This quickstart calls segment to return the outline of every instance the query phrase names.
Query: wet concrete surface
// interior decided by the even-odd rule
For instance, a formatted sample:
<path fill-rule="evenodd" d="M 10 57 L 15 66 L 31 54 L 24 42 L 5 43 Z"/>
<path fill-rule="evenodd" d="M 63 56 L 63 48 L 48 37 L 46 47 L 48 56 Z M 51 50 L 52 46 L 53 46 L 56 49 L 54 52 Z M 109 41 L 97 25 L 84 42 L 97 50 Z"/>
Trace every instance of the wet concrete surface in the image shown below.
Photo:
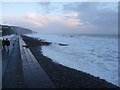
<path fill-rule="evenodd" d="M 13 51 L 14 47 L 13 44 L 16 44 L 16 36 L 14 36 L 10 41 L 11 44 L 10 44 L 9 49 L 6 46 L 5 49 L 2 48 L 2 64 L 3 66 L 2 66 L 2 76 L 4 75 L 4 73 L 7 67 L 7 65 L 9 61 L 9 59 Z M 8 51 L 9 50 L 9 51 Z"/>
<path fill-rule="evenodd" d="M 8 88 L 55 88 L 54 84 L 51 81 L 48 76 L 44 71 L 40 65 L 34 57 L 29 49 L 30 48 L 22 47 L 22 44 L 25 44 L 24 41 L 20 40 L 18 36 L 17 36 L 15 37 L 11 40 L 11 44 L 9 48 L 9 53 L 7 50 L 3 50 L 2 53 L 3 57 L 2 55 L 2 71 L 3 69 L 2 76 L 2 84 L 3 82 L 2 87 L 3 89 Z M 12 43 L 14 43 L 14 46 L 12 46 Z M 21 42 L 23 43 L 20 43 Z"/>
<path fill-rule="evenodd" d="M 52 83 L 48 76 L 44 71 L 40 65 L 34 57 L 29 49 L 30 48 L 22 47 L 26 45 L 22 39 L 22 38 L 19 39 L 20 43 L 20 48 L 22 60 L 23 69 L 24 77 L 24 81 L 25 81 L 24 83 L 27 88 L 55 88 L 54 84 Z"/>
<path fill-rule="evenodd" d="M 12 47 L 11 52 L 9 50 L 9 53 L 5 51 L 3 53 L 3 57 L 2 55 L 3 59 L 2 57 L 3 63 L 2 67 L 3 66 L 2 84 L 2 88 L 20 88 L 24 87 L 23 82 L 23 76 L 22 63 L 20 54 L 19 43 L 18 44 L 19 40 L 18 37 L 16 37 L 14 38 L 15 46 L 14 44 L 13 49 L 12 46 L 10 47 L 11 49 Z"/>

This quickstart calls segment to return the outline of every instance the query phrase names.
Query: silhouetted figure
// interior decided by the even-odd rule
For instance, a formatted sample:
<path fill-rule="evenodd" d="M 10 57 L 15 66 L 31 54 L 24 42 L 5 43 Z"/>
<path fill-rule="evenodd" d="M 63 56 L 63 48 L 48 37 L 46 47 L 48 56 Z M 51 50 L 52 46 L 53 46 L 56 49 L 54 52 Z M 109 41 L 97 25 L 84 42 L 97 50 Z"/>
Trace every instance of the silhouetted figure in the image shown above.
<path fill-rule="evenodd" d="M 9 48 L 10 42 L 8 39 L 9 38 L 6 38 L 5 43 L 5 44 L 7 47 L 8 52 L 9 52 Z"/>
<path fill-rule="evenodd" d="M 5 50 L 5 40 L 3 38 L 2 43 L 3 50 Z"/>

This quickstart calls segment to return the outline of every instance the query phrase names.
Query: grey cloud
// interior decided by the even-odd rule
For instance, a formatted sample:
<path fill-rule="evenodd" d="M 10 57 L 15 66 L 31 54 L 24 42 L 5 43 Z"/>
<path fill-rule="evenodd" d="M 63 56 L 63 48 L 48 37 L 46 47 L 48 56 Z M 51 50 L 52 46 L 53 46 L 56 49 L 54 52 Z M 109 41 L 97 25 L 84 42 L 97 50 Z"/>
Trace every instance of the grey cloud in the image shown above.
<path fill-rule="evenodd" d="M 48 2 L 40 2 L 39 1 L 38 6 L 41 11 L 42 8 L 43 12 L 47 13 L 51 13 L 51 12 L 59 10 L 58 9 L 58 7 L 51 5 L 54 3 Z"/>
<path fill-rule="evenodd" d="M 78 18 L 83 22 L 88 22 L 96 26 L 99 31 L 98 32 L 104 31 L 106 33 L 116 33 L 118 29 L 118 12 L 116 10 L 109 8 L 101 8 L 100 10 L 99 5 L 102 3 L 98 2 L 85 2 L 83 3 L 74 3 L 74 7 L 72 2 L 72 4 L 70 4 L 64 5 L 64 10 L 66 11 L 70 11 L 77 12 L 79 13 L 79 17 Z"/>
<path fill-rule="evenodd" d="M 50 2 L 40 2 L 37 4 L 44 8 L 48 8 L 50 6 Z"/>
<path fill-rule="evenodd" d="M 42 10 L 46 13 L 49 13 L 51 9 L 51 3 L 49 2 L 39 2 L 38 4 L 39 8 L 44 9 Z"/>

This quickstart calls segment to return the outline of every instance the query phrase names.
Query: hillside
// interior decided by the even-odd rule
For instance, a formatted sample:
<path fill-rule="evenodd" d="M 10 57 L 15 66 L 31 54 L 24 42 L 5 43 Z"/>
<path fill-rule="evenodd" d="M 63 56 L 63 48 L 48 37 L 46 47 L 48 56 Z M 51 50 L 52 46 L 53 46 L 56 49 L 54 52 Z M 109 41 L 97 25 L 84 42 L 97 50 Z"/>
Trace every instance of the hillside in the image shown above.
<path fill-rule="evenodd" d="M 0 25 L 2 29 L 2 36 L 4 36 L 10 34 L 15 34 L 13 33 L 21 35 L 22 34 L 32 33 L 32 30 L 31 30 L 24 28 L 16 26 L 12 26 L 4 25 Z"/>

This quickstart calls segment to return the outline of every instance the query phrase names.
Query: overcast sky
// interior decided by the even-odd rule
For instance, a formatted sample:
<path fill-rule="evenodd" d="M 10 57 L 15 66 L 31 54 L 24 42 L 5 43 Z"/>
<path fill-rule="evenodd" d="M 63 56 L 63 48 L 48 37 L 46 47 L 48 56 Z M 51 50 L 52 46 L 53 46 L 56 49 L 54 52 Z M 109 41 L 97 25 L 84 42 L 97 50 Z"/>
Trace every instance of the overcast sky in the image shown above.
<path fill-rule="evenodd" d="M 116 2 L 3 2 L 2 5 L 2 24 L 15 25 L 31 29 L 40 33 L 71 33 L 90 34 L 117 34 L 118 32 L 118 3 Z"/>

